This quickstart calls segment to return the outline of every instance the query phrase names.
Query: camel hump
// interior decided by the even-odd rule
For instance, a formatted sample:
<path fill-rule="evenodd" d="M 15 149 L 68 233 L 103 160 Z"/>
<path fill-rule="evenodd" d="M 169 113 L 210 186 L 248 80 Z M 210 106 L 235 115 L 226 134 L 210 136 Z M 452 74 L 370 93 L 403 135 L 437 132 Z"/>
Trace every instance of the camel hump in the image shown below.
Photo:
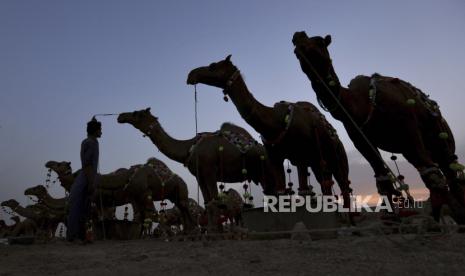
<path fill-rule="evenodd" d="M 248 139 L 254 140 L 253 138 L 245 129 L 234 124 L 229 122 L 224 122 L 226 123 L 223 123 L 220 129 L 221 134 L 222 133 L 227 132 L 239 134 Z"/>
<path fill-rule="evenodd" d="M 309 111 L 316 113 L 321 113 L 316 106 L 309 102 L 301 101 L 297 102 L 296 101 L 295 105 Z"/>
<path fill-rule="evenodd" d="M 129 170 L 125 168 L 120 168 L 115 171 L 110 174 L 122 174 L 127 172 Z"/>
<path fill-rule="evenodd" d="M 294 103 L 286 101 L 282 101 L 284 100 L 277 102 L 276 102 L 273 107 L 274 109 L 278 109 L 282 108 L 287 109 L 290 107 L 288 106 L 293 106 L 294 104 Z"/>
<path fill-rule="evenodd" d="M 348 88 L 349 86 L 349 90 L 355 91 L 356 90 L 363 89 L 367 89 L 369 86 L 371 77 L 363 75 L 359 75 L 350 81 Z"/>
<path fill-rule="evenodd" d="M 227 190 L 226 193 L 228 196 L 230 198 L 235 202 L 243 203 L 242 197 L 241 196 L 238 191 L 237 191 L 234 189 L 231 188 Z"/>
<path fill-rule="evenodd" d="M 227 195 L 227 200 L 229 207 L 230 211 L 234 210 L 239 211 L 242 209 L 244 202 L 239 192 L 234 189 L 229 189 L 225 192 Z"/>
<path fill-rule="evenodd" d="M 155 168 L 159 168 L 168 169 L 168 167 L 165 163 L 158 159 L 154 157 L 150 157 L 145 164 Z"/>

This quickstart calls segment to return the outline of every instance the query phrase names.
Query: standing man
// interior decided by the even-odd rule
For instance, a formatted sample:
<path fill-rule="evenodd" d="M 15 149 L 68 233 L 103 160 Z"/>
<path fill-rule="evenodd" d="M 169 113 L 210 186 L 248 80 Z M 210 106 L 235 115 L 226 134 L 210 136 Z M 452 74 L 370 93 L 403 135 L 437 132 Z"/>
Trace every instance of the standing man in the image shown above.
<path fill-rule="evenodd" d="M 78 239 L 84 242 L 86 241 L 86 221 L 90 212 L 90 202 L 91 196 L 94 190 L 95 181 L 97 174 L 99 155 L 99 144 L 97 139 L 101 137 L 102 133 L 101 123 L 93 117 L 92 120 L 87 123 L 87 138 L 82 141 L 80 155 L 81 159 L 82 169 L 76 178 L 71 188 L 69 199 L 69 211 L 67 221 L 67 241 L 73 241 Z"/>

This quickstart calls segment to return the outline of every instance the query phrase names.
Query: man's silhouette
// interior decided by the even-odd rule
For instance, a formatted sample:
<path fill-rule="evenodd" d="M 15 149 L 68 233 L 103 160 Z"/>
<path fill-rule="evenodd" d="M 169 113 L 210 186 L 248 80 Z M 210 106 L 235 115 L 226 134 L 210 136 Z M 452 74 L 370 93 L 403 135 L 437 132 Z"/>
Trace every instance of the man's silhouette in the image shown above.
<path fill-rule="evenodd" d="M 82 167 L 71 188 L 69 199 L 69 211 L 67 221 L 67 241 L 73 241 L 77 239 L 85 242 L 86 234 L 86 221 L 90 212 L 90 197 L 94 189 L 95 181 L 97 174 L 99 155 L 99 144 L 96 138 L 100 138 L 102 134 L 101 123 L 94 118 L 87 123 L 87 138 L 82 141 L 80 154 Z"/>

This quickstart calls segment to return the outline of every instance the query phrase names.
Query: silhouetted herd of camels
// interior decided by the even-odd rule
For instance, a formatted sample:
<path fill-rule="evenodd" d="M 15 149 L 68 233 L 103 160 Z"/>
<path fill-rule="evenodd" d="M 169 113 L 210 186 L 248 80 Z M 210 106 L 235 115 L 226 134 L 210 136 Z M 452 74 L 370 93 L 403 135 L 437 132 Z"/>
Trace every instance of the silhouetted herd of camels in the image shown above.
<path fill-rule="evenodd" d="M 232 221 L 239 222 L 243 200 L 233 189 L 223 193 L 224 184 L 218 192 L 217 182 L 232 183 L 251 181 L 260 184 L 265 194 L 276 195 L 290 193 L 292 189 L 286 187 L 283 163 L 286 158 L 298 169 L 298 193 L 302 195 L 315 195 L 308 183 L 308 166 L 313 172 L 324 195 L 332 194 L 333 177 L 337 183 L 346 204 L 351 192 L 348 161 L 344 147 L 335 130 L 316 106 L 308 102 L 278 102 L 273 107 L 265 106 L 254 98 L 237 68 L 228 56 L 223 60 L 191 70 L 186 83 L 194 85 L 199 83 L 220 88 L 226 100 L 231 99 L 243 119 L 262 136 L 263 145 L 256 141 L 241 127 L 225 122 L 218 131 L 199 134 L 189 140 L 179 140 L 172 137 L 163 129 L 157 118 L 151 114 L 150 108 L 118 115 L 118 122 L 131 124 L 150 139 L 161 152 L 169 158 L 183 164 L 196 177 L 202 193 L 207 211 L 188 197 L 187 185 L 162 162 L 154 158 L 149 159 L 146 163 L 119 170 L 99 177 L 95 198 L 114 217 L 114 206 L 131 203 L 134 209 L 134 220 L 146 226 L 148 222 L 162 220 L 154 208 L 153 201 L 169 200 L 177 206 L 170 211 L 172 224 L 182 225 L 188 231 L 196 227 L 202 221 L 208 221 L 209 227 L 214 227 L 220 212 Z M 371 76 L 358 76 L 352 80 L 347 88 L 341 85 L 333 67 L 328 48 L 331 42 L 331 35 L 308 37 L 305 32 L 296 32 L 293 37 L 294 51 L 303 71 L 309 79 L 321 107 L 342 123 L 355 146 L 366 159 L 374 170 L 378 192 L 390 198 L 401 196 L 403 191 L 408 192 L 408 186 L 396 184 L 396 179 L 382 158 L 378 149 L 401 154 L 417 169 L 430 193 L 433 217 L 438 221 L 443 204 L 449 205 L 453 217 L 460 225 L 465 223 L 464 167 L 457 160 L 454 137 L 436 102 L 420 90 L 409 83 L 399 79 L 375 74 Z M 53 232 L 59 222 L 65 221 L 65 211 L 66 199 L 53 199 L 42 185 L 26 190 L 25 194 L 36 196 L 40 202 L 34 206 L 22 207 L 13 200 L 3 202 L 1 206 L 8 206 L 15 212 L 43 226 L 48 232 Z M 72 172 L 70 163 L 49 161 L 45 166 L 57 173 L 62 186 L 69 191 L 77 172 Z M 29 228 L 25 226 L 15 230 L 2 222 L 2 232 L 14 235 Z M 162 221 L 167 221 L 170 216 L 165 215 Z"/>

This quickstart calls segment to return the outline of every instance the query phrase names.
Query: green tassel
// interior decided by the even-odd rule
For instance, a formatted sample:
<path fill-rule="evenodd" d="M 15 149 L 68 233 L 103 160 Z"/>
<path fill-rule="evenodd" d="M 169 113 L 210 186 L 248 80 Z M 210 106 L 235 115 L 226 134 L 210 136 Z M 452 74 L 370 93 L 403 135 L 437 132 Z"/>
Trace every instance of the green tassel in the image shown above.
<path fill-rule="evenodd" d="M 454 163 L 456 162 L 452 163 L 449 166 L 450 169 L 457 172 L 458 171 L 463 171 L 465 168 L 465 166 L 459 163 Z"/>
<path fill-rule="evenodd" d="M 407 105 L 412 106 L 416 104 L 416 103 L 415 99 L 408 99 L 406 102 Z"/>
<path fill-rule="evenodd" d="M 399 189 L 402 190 L 406 191 L 409 190 L 409 185 L 407 184 L 401 184 Z"/>
<path fill-rule="evenodd" d="M 330 86 L 335 86 L 336 84 L 337 83 L 333 80 L 329 81 L 329 83 Z"/>
<path fill-rule="evenodd" d="M 374 89 L 370 89 L 369 92 L 369 97 L 372 98 L 374 97 L 375 90 Z"/>
<path fill-rule="evenodd" d="M 221 152 L 225 149 L 224 148 L 223 146 L 219 146 L 218 150 Z"/>
<path fill-rule="evenodd" d="M 285 123 L 287 124 L 289 121 L 290 115 L 289 114 L 287 115 L 286 116 L 284 120 Z"/>
<path fill-rule="evenodd" d="M 247 169 L 243 168 L 245 169 L 242 169 L 242 174 L 245 175 L 247 174 Z"/>
<path fill-rule="evenodd" d="M 263 155 L 261 155 L 260 158 L 260 160 L 263 160 L 261 161 L 265 160 L 265 156 Z"/>
<path fill-rule="evenodd" d="M 444 132 L 440 132 L 442 133 L 439 133 L 439 137 L 440 139 L 444 139 L 444 140 L 449 138 L 449 137 L 448 133 Z"/>

